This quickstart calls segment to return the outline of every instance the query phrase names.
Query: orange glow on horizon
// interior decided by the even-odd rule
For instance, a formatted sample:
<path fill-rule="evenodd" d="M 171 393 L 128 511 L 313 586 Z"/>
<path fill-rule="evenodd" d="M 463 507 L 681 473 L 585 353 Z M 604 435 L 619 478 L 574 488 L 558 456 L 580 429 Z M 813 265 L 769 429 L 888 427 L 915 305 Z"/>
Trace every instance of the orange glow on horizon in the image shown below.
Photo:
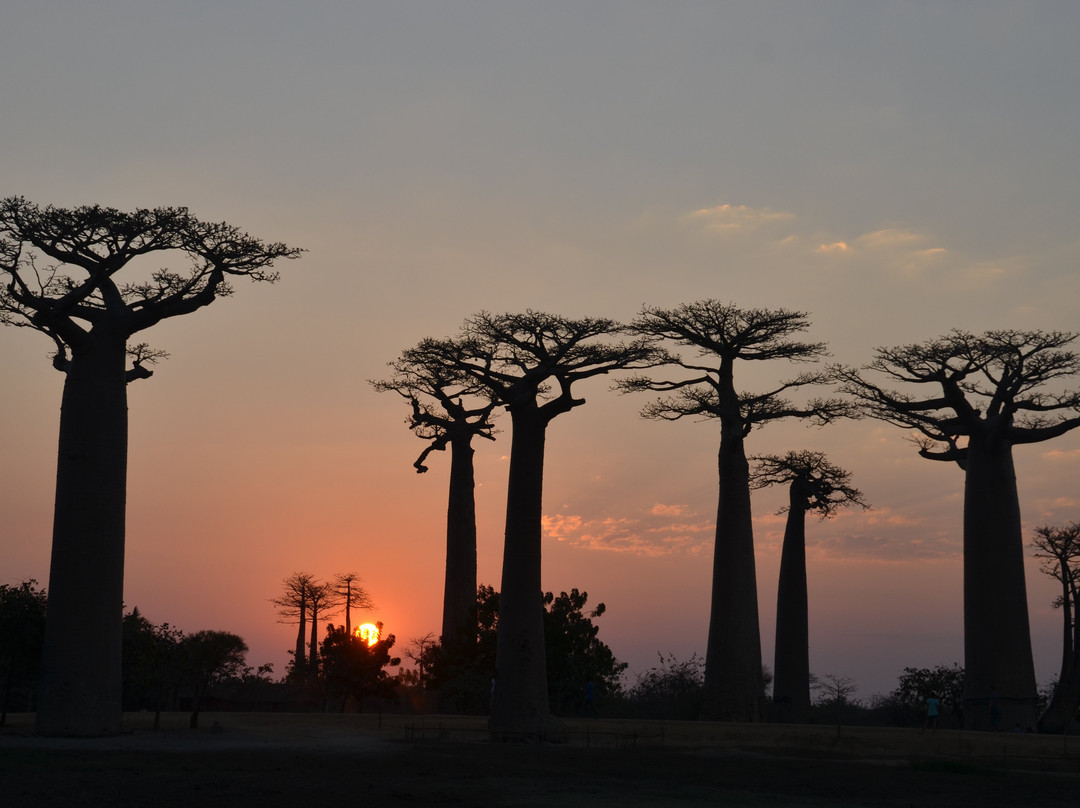
<path fill-rule="evenodd" d="M 354 635 L 367 642 L 369 647 L 374 645 L 379 639 L 380 635 L 380 631 L 377 625 L 370 623 L 366 623 L 357 627 L 354 632 Z"/>

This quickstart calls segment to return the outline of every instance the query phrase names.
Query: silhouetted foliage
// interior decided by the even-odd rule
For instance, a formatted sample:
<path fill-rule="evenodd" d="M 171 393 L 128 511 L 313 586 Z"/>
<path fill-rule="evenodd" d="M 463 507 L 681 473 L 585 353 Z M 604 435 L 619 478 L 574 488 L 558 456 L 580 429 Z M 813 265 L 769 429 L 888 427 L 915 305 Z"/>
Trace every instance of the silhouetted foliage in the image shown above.
<path fill-rule="evenodd" d="M 0 202 L 0 323 L 37 330 L 52 340 L 54 367 L 65 374 L 61 411 L 49 591 L 50 623 L 46 626 L 36 730 L 43 735 L 108 735 L 121 731 L 121 674 L 122 618 L 128 425 L 126 384 L 152 375 L 150 367 L 166 353 L 130 339 L 167 318 L 190 314 L 231 293 L 230 276 L 270 282 L 278 277 L 268 269 L 276 260 L 297 258 L 299 251 L 278 243 L 264 243 L 227 224 L 200 222 L 184 208 L 139 209 L 129 213 L 96 205 L 71 208 L 40 207 L 18 196 Z M 157 256 L 164 252 L 181 259 L 185 269 L 168 269 Z"/>
<path fill-rule="evenodd" d="M 603 615 L 606 609 L 605 603 L 600 603 L 590 611 L 585 610 L 589 594 L 574 588 L 569 593 L 563 592 L 556 596 L 549 592 L 543 594 L 545 641 L 550 702 L 554 713 L 562 715 L 574 715 L 589 710 L 599 710 L 605 700 L 619 696 L 622 686 L 622 676 L 628 665 L 617 660 L 609 647 L 598 639 L 599 626 L 592 621 Z M 591 686 L 593 703 L 586 705 L 586 694 Z"/>
<path fill-rule="evenodd" d="M 930 668 L 905 667 L 898 680 L 898 686 L 892 694 L 899 703 L 908 707 L 911 711 L 911 715 L 917 717 L 916 723 L 921 723 L 926 710 L 925 700 L 932 695 L 939 699 L 942 714 L 948 713 L 952 716 L 957 726 L 963 726 L 965 669 L 956 662 L 949 666 L 939 664 Z"/>
<path fill-rule="evenodd" d="M 155 729 L 159 726 L 161 710 L 168 708 L 171 698 L 180 681 L 180 646 L 184 633 L 166 623 L 155 625 L 141 614 L 136 607 L 123 617 L 123 705 L 125 711 L 153 710 L 155 714 Z"/>
<path fill-rule="evenodd" d="M 826 674 L 821 677 L 812 677 L 812 685 L 819 693 L 819 703 L 823 706 L 830 708 L 834 715 L 837 739 L 841 734 L 841 729 L 846 707 L 850 703 L 850 698 L 857 690 L 857 684 L 852 678 L 834 674 Z"/>
<path fill-rule="evenodd" d="M 1080 604 L 1080 523 L 1072 522 L 1059 527 L 1046 525 L 1035 528 L 1035 537 L 1031 543 L 1032 555 L 1041 561 L 1041 571 L 1055 580 L 1060 585 L 1060 593 L 1053 603 L 1054 608 L 1062 609 L 1062 650 L 1061 665 L 1049 704 L 1038 720 L 1039 732 L 1066 732 L 1071 722 L 1075 720 L 1080 700 L 1080 623 L 1077 619 L 1077 610 Z"/>
<path fill-rule="evenodd" d="M 876 349 L 874 360 L 862 369 L 835 368 L 846 392 L 856 398 L 866 415 L 919 433 L 915 441 L 921 457 L 957 463 L 964 472 L 964 621 L 967 718 L 969 728 L 988 728 L 990 692 L 996 688 L 1006 724 L 1034 725 L 1037 691 L 1031 647 L 1024 566 L 1022 529 L 1012 447 L 1052 439 L 1080 426 L 1080 392 L 1060 392 L 1060 383 L 1080 375 L 1080 355 L 1069 349 L 1078 334 L 1061 332 L 995 330 L 976 335 L 956 329 L 945 336 L 919 344 Z M 883 378 L 886 384 L 900 383 L 921 394 L 893 391 L 871 378 Z"/>
<path fill-rule="evenodd" d="M 346 633 L 351 634 L 352 630 L 351 614 L 353 610 L 370 610 L 374 609 L 374 603 L 368 593 L 360 584 L 360 578 L 355 572 L 337 574 L 330 584 L 330 608 L 344 611 Z"/>
<path fill-rule="evenodd" d="M 0 726 L 5 725 L 8 710 L 16 700 L 25 711 L 31 711 L 36 681 L 38 676 L 45 632 L 47 604 L 47 592 L 33 579 L 28 579 L 16 586 L 0 585 Z"/>
<path fill-rule="evenodd" d="M 703 697 L 705 661 L 695 653 L 685 660 L 679 660 L 672 654 L 665 655 L 658 652 L 659 664 L 637 675 L 633 684 L 626 689 L 624 699 L 632 716 L 651 719 L 692 720 L 700 717 Z"/>
<path fill-rule="evenodd" d="M 373 645 L 355 635 L 346 632 L 344 628 L 328 624 L 326 634 L 321 646 L 322 665 L 320 679 L 324 685 L 328 702 L 337 702 L 344 713 L 348 699 L 355 700 L 358 710 L 362 710 L 364 698 L 369 697 L 387 699 L 393 696 L 394 679 L 386 672 L 385 667 L 399 665 L 401 660 L 389 654 L 396 641 L 393 634 L 383 635 L 381 623 L 379 639 Z"/>
<path fill-rule="evenodd" d="M 192 729 L 197 728 L 202 701 L 214 686 L 228 679 L 241 676 L 246 669 L 247 645 L 240 636 L 225 631 L 203 630 L 184 637 L 179 644 L 179 656 L 182 681 L 190 688 L 192 695 L 192 710 L 190 725 Z"/>
<path fill-rule="evenodd" d="M 735 386 L 734 367 L 738 361 L 783 360 L 800 363 L 815 362 L 826 355 L 825 344 L 798 341 L 792 337 L 810 326 L 805 313 L 780 309 L 742 309 L 710 299 L 667 309 L 645 306 L 631 325 L 632 332 L 686 351 L 669 355 L 667 363 L 677 374 L 666 378 L 635 377 L 619 382 L 620 390 L 666 393 L 643 409 L 643 417 L 662 420 L 715 419 L 720 423 L 718 503 L 709 630 L 706 656 L 704 717 L 751 722 L 763 719 L 764 691 L 747 459 L 743 442 L 752 429 L 779 419 L 798 418 L 821 424 L 853 414 L 852 408 L 839 398 L 818 398 L 796 405 L 786 395 L 803 387 L 832 382 L 830 373 L 804 372 L 762 393 L 739 392 Z"/>

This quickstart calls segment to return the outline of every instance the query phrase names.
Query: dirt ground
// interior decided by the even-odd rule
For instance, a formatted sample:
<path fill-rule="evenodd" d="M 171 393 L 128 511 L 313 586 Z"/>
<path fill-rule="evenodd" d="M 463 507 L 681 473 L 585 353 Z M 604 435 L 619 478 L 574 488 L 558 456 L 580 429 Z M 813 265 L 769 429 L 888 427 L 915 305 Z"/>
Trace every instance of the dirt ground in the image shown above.
<path fill-rule="evenodd" d="M 9 716 L 8 726 L 0 729 L 0 806 L 25 806 L 198 806 L 395 805 L 608 807 L 683 806 L 953 806 L 1080 805 L 1080 739 L 1023 735 L 845 727 L 837 739 L 835 727 L 590 720 L 570 721 L 562 743 L 490 743 L 483 718 L 397 716 L 203 713 L 198 730 L 187 730 L 187 715 L 165 714 L 161 730 L 152 730 L 152 715 L 127 715 L 124 734 L 107 739 L 47 739 L 34 736 L 32 716 Z"/>

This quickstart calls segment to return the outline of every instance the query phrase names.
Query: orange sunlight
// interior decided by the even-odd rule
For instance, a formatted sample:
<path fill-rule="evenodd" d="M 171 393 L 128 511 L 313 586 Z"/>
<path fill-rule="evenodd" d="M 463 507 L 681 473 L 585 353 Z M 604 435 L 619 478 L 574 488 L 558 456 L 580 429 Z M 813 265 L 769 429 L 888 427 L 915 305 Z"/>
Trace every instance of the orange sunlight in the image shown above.
<path fill-rule="evenodd" d="M 367 642 L 369 647 L 374 645 L 379 639 L 380 631 L 376 624 L 366 623 L 357 627 L 354 632 L 354 635 Z"/>

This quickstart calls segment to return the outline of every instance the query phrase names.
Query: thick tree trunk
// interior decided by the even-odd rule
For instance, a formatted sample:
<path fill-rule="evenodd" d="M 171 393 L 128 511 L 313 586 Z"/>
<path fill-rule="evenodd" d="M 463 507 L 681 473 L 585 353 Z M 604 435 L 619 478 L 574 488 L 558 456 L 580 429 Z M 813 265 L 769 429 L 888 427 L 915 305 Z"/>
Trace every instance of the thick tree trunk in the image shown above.
<path fill-rule="evenodd" d="M 311 617 L 310 621 L 311 625 L 309 650 L 308 653 L 308 666 L 309 670 L 312 675 L 317 674 L 319 665 L 318 658 L 318 611 L 314 606 L 311 610 Z"/>
<path fill-rule="evenodd" d="M 546 424 L 533 406 L 511 411 L 513 429 L 508 484 L 506 520 L 496 656 L 496 668 L 489 727 L 494 737 L 501 740 L 540 739 L 547 737 L 557 725 L 550 716 L 546 669 L 541 578 L 541 542 L 542 486 Z"/>
<path fill-rule="evenodd" d="M 475 648 L 477 632 L 477 566 L 473 450 L 471 444 L 471 435 L 462 435 L 451 441 L 451 463 L 447 517 L 446 560 L 442 625 L 442 648 L 448 659 L 458 659 Z"/>
<path fill-rule="evenodd" d="M 1068 583 L 1062 582 L 1063 642 L 1062 660 L 1057 683 L 1047 709 L 1038 718 L 1038 729 L 1040 733 L 1062 734 L 1068 731 L 1080 703 L 1080 676 L 1077 675 L 1079 662 L 1073 642 L 1075 629 L 1072 613 L 1072 593 Z"/>
<path fill-rule="evenodd" d="M 808 603 L 805 546 L 805 512 L 806 495 L 797 479 L 791 484 L 788 515 L 783 543 L 778 586 L 773 687 L 774 720 L 783 723 L 801 723 L 807 720 L 810 707 Z"/>
<path fill-rule="evenodd" d="M 64 386 L 59 433 L 57 478 L 45 638 L 37 716 L 37 733 L 50 736 L 99 736 L 117 734 L 121 729 L 121 665 L 127 445 L 127 416 L 124 338 L 95 335 L 73 352 Z"/>
<path fill-rule="evenodd" d="M 745 456 L 740 424 L 737 428 L 725 426 L 718 455 L 719 493 L 714 556 L 711 610 L 706 657 L 704 718 L 733 721 L 759 721 L 763 719 L 764 696 L 754 550 L 749 489 L 749 467 Z"/>
<path fill-rule="evenodd" d="M 989 434 L 975 434 L 970 438 L 966 468 L 964 510 L 964 604 L 965 654 L 964 722 L 967 729 L 988 729 L 990 725 L 990 693 L 995 690 L 999 695 L 1002 727 L 1034 728 L 1036 688 L 1029 626 L 1020 513 L 1011 444 L 988 430 Z"/>
<path fill-rule="evenodd" d="M 306 605 L 304 601 L 301 601 L 299 611 L 298 634 L 297 634 L 294 657 L 294 668 L 298 671 L 303 671 L 306 667 Z"/>

